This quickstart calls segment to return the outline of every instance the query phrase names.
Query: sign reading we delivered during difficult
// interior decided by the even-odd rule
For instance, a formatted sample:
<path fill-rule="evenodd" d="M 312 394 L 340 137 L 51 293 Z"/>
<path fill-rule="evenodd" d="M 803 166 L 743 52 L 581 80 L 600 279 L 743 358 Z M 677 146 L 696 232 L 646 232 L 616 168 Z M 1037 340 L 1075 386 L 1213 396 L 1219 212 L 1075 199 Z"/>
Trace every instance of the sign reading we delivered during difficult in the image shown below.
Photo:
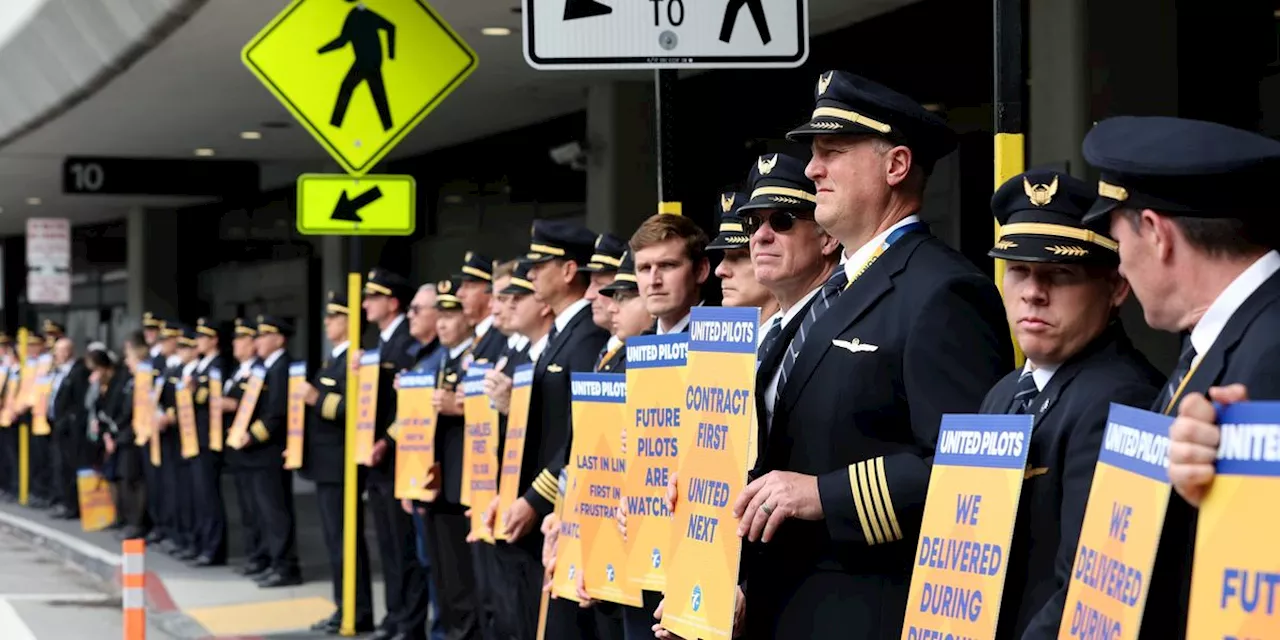
<path fill-rule="evenodd" d="M 929 640 L 947 638 L 977 640 L 994 638 L 1007 566 L 1007 557 L 1022 487 L 1033 415 L 944 415 L 942 422 L 924 511 L 902 636 L 903 640 Z"/>

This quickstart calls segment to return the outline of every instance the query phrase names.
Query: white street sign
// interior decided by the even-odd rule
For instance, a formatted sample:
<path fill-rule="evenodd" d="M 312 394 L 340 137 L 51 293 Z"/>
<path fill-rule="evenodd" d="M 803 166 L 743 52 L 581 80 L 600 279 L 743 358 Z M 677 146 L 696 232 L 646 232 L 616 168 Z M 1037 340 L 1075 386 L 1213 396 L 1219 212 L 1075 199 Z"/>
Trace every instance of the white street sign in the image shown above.
<path fill-rule="evenodd" d="M 27 301 L 32 304 L 69 304 L 71 297 L 71 228 L 68 219 L 30 218 L 27 222 L 26 244 L 27 284 Z"/>
<path fill-rule="evenodd" d="M 808 19 L 807 0 L 524 0 L 524 49 L 526 60 L 534 68 L 546 70 L 598 69 L 761 68 L 795 68 L 804 63 L 808 55 Z"/>

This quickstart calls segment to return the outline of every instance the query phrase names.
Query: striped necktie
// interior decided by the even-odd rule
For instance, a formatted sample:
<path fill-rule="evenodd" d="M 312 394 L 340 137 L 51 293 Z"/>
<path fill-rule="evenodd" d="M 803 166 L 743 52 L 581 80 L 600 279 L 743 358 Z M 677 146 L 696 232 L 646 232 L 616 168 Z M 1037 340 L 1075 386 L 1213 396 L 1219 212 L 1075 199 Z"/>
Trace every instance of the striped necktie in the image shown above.
<path fill-rule="evenodd" d="M 774 347 L 781 333 L 782 326 L 781 315 L 772 321 L 766 334 L 758 349 L 757 356 L 757 368 L 766 356 Z"/>
<path fill-rule="evenodd" d="M 1033 401 L 1038 394 L 1039 390 L 1036 384 L 1031 370 L 1024 370 L 1019 377 L 1015 393 L 1013 397 L 1009 413 L 1014 414 L 1025 414 Z"/>
<path fill-rule="evenodd" d="M 805 341 L 810 330 L 819 317 L 827 310 L 849 281 L 848 274 L 841 268 L 828 279 L 809 308 L 802 321 L 798 331 L 788 347 L 787 351 L 783 358 L 778 385 L 779 390 L 785 387 L 787 379 L 796 359 L 801 352 Z"/>
<path fill-rule="evenodd" d="M 1179 392 L 1183 386 L 1183 382 L 1191 373 L 1197 353 L 1194 347 L 1188 338 L 1173 372 L 1154 405 L 1155 410 L 1169 415 L 1175 408 L 1171 405 L 1177 398 Z"/>

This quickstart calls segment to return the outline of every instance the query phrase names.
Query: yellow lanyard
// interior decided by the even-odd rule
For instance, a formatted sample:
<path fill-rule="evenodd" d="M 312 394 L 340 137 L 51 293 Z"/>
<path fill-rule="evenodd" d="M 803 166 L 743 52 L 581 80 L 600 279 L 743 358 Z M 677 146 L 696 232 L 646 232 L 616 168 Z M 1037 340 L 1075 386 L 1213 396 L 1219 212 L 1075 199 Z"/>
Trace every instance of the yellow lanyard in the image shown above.
<path fill-rule="evenodd" d="M 623 346 L 621 344 L 606 353 L 596 370 L 598 372 L 602 371 L 606 365 L 607 365 Z"/>
<path fill-rule="evenodd" d="M 1185 376 L 1181 380 L 1176 390 L 1170 399 L 1168 404 L 1163 411 L 1163 415 L 1169 415 L 1175 404 L 1182 394 L 1187 384 L 1194 374 L 1203 358 L 1198 356 L 1195 360 Z"/>
<path fill-rule="evenodd" d="M 912 231 L 925 228 L 927 226 L 922 222 L 914 222 L 898 228 L 891 233 L 876 249 L 870 257 L 849 279 L 844 288 L 845 290 L 868 269 L 891 245 L 903 236 Z"/>

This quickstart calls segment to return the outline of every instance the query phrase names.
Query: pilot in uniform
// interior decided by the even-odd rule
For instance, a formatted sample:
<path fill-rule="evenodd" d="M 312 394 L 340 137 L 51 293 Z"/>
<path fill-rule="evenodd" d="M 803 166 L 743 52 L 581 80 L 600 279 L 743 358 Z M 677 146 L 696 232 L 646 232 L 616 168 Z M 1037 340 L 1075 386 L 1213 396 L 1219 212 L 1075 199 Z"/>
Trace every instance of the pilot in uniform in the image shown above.
<path fill-rule="evenodd" d="M 1119 318 L 1120 307 L 1128 297 L 1129 286 L 1118 273 L 1118 244 L 1106 235 L 1105 224 L 1084 225 L 1081 221 L 1097 196 L 1094 187 L 1058 171 L 1040 170 L 1017 175 L 998 189 L 992 200 L 993 213 L 1003 227 L 990 256 L 1008 261 L 1004 276 L 1004 298 L 1008 320 L 1028 359 L 1024 367 L 1005 376 L 987 395 L 979 412 L 995 414 L 1025 414 L 1035 416 L 1013 540 L 1007 555 L 1007 573 L 996 638 L 1056 640 L 1094 471 L 1112 402 L 1141 407 L 1151 404 L 1164 378 L 1130 342 Z"/>
<path fill-rule="evenodd" d="M 437 285 L 436 309 L 439 313 L 438 327 L 444 329 L 437 334 L 442 350 L 437 371 L 436 394 L 441 399 L 435 432 L 436 471 L 439 494 L 428 505 L 426 513 L 426 540 L 430 547 L 432 577 L 439 591 L 436 598 L 446 634 L 449 638 L 481 639 L 481 604 L 477 598 L 475 569 L 466 538 L 470 528 L 470 520 L 465 514 L 467 507 L 462 504 L 466 440 L 464 413 L 451 413 L 450 407 L 462 393 L 462 384 L 467 367 L 471 364 L 475 344 L 474 327 L 466 316 L 457 293 L 460 283 L 454 280 L 442 280 Z M 482 509 L 484 505 L 470 505 Z"/>
<path fill-rule="evenodd" d="M 349 309 L 346 296 L 331 290 L 326 301 L 324 326 L 331 349 L 310 383 L 314 395 L 307 412 L 305 451 L 300 475 L 316 484 L 316 499 L 331 571 L 333 601 L 337 607 L 332 615 L 316 622 L 311 630 L 336 634 L 340 630 L 343 613 L 345 466 L 347 415 L 347 375 L 349 342 L 348 331 Z M 364 509 L 357 503 L 356 511 L 355 582 L 354 624 L 356 633 L 372 632 L 374 625 L 368 550 L 364 535 Z M 363 494 L 367 468 L 356 465 L 358 496 Z"/>
<path fill-rule="evenodd" d="M 195 555 L 190 562 L 196 567 L 225 565 L 227 551 L 225 506 L 221 491 L 221 448 L 212 449 L 210 411 L 221 411 L 220 407 L 210 407 L 211 394 L 210 385 L 215 384 L 210 374 L 216 371 L 224 381 L 227 377 L 227 370 L 220 349 L 223 337 L 229 333 L 225 328 L 207 318 L 198 318 L 195 329 L 199 358 L 191 380 L 193 384 L 193 400 L 200 451 L 193 470 L 193 491 L 195 507 Z M 223 421 L 223 438 L 229 424 Z"/>
<path fill-rule="evenodd" d="M 259 315 L 255 346 L 265 372 L 265 381 L 249 420 L 249 427 L 241 442 L 232 444 L 245 456 L 246 466 L 250 467 L 251 486 L 269 570 L 257 579 L 257 585 L 266 588 L 292 586 L 302 583 L 296 548 L 296 531 L 291 472 L 284 470 L 282 459 L 287 439 L 288 382 L 291 359 L 286 350 L 288 340 L 293 334 L 293 327 L 280 318 L 268 315 Z"/>
<path fill-rule="evenodd" d="M 1151 409 L 1176 416 L 1184 399 L 1206 393 L 1210 388 L 1242 383 L 1250 400 L 1280 400 L 1280 264 L 1271 188 L 1280 176 L 1280 143 L 1262 135 L 1211 122 L 1165 117 L 1118 117 L 1102 121 L 1087 134 L 1082 147 L 1085 160 L 1100 171 L 1097 201 L 1084 222 L 1110 222 L 1111 235 L 1120 243 L 1121 265 L 1152 328 L 1185 334 L 1179 359 Z M 1196 531 L 1196 500 L 1208 485 L 1184 482 L 1180 466 L 1190 463 L 1179 456 L 1192 442 L 1180 440 L 1180 429 L 1171 429 L 1171 439 L 1181 447 L 1169 449 L 1169 472 L 1176 492 L 1171 496 L 1152 573 L 1140 635 L 1142 639 L 1184 638 Z M 1212 459 L 1220 435 L 1212 425 L 1204 425 L 1213 436 L 1214 447 L 1198 441 L 1194 448 Z M 1199 482 L 1212 482 L 1212 474 Z"/>
<path fill-rule="evenodd" d="M 744 491 L 740 514 L 749 540 L 763 540 L 761 527 L 771 521 L 772 536 L 747 554 L 747 635 L 752 638 L 829 637 L 900 638 L 916 546 L 941 415 L 976 412 L 986 391 L 1012 367 L 1013 353 L 1000 295 L 991 279 L 929 231 L 916 212 L 923 201 L 924 179 L 935 161 L 955 149 L 954 135 L 943 121 L 906 96 L 852 74 L 833 70 L 820 76 L 811 121 L 787 135 L 792 140 L 812 141 L 815 153 L 806 170 L 822 195 L 824 184 L 835 187 L 816 199 L 815 219 L 845 247 L 846 262 L 812 295 L 791 339 L 772 346 L 784 350 L 768 437 L 760 441 L 756 478 Z M 876 172 L 860 172 L 828 144 L 857 157 L 876 152 L 880 141 L 904 163 L 905 178 L 891 182 L 888 162 Z M 841 203 L 871 189 L 883 191 L 883 211 Z M 799 194 L 755 189 L 753 199 L 799 198 Z M 880 232 L 868 239 L 860 235 L 868 227 Z"/>

